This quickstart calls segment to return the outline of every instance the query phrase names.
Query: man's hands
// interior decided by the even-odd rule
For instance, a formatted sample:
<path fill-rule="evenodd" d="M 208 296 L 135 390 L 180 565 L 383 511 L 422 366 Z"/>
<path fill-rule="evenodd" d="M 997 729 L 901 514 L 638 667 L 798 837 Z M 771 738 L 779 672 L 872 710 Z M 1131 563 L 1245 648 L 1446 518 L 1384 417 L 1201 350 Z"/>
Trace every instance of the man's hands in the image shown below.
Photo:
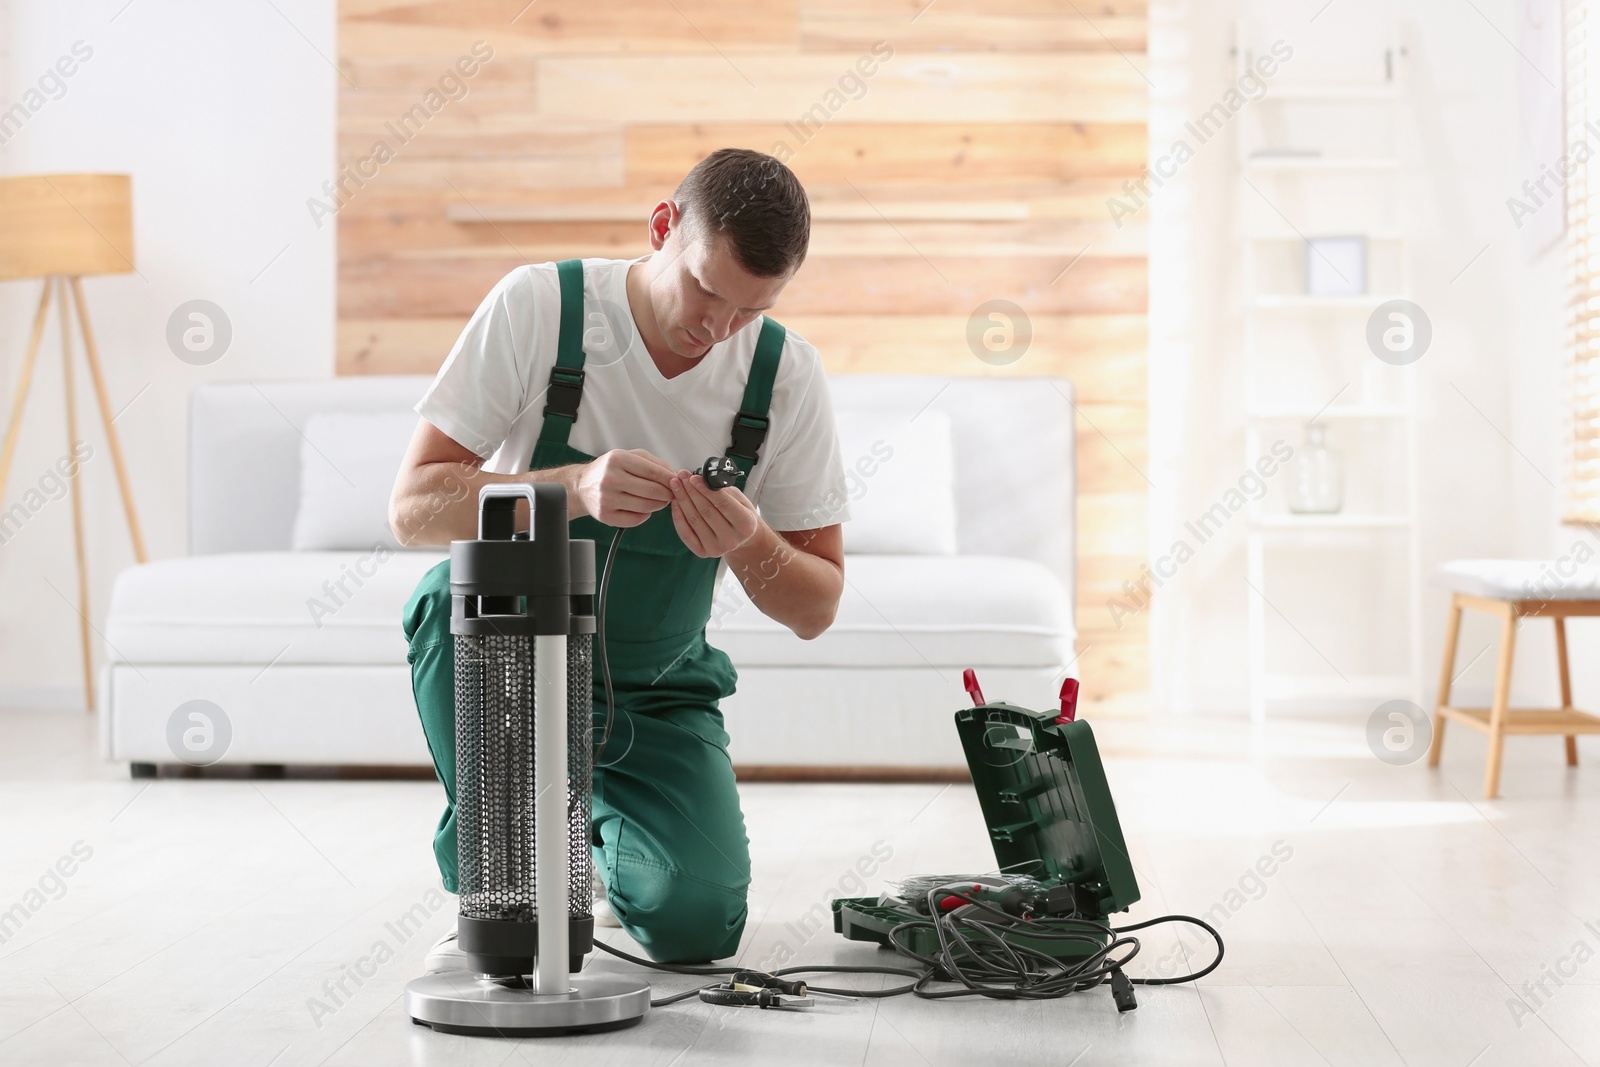
<path fill-rule="evenodd" d="M 681 539 L 694 555 L 704 558 L 721 557 L 747 543 L 755 534 L 760 524 L 754 506 L 736 486 L 721 490 L 710 489 L 702 477 L 685 470 L 675 471 L 665 461 L 644 450 L 611 450 L 577 469 L 576 491 L 585 513 L 610 526 L 622 528 L 637 526 L 663 507 L 671 506 L 674 525 Z"/>
<path fill-rule="evenodd" d="M 843 543 L 839 525 L 811 530 L 777 533 L 759 519 L 755 507 L 736 486 L 713 491 L 700 476 L 685 470 L 674 471 L 665 461 L 643 450 L 613 450 L 592 461 L 542 472 L 545 478 L 566 485 L 584 513 L 614 527 L 636 527 L 662 508 L 669 506 L 676 533 L 693 554 L 702 558 L 724 558 L 758 609 L 809 641 L 832 625 L 843 588 Z"/>
<path fill-rule="evenodd" d="M 607 525 L 624 528 L 640 525 L 654 512 L 668 505 L 673 499 L 671 485 L 676 473 L 665 461 L 642 449 L 609 451 L 581 467 L 577 479 L 576 492 L 586 513 Z"/>
<path fill-rule="evenodd" d="M 678 534 L 690 551 L 701 558 L 722 557 L 744 545 L 755 535 L 760 525 L 755 507 L 736 486 L 713 491 L 702 477 L 682 469 L 670 481 L 672 517 Z"/>

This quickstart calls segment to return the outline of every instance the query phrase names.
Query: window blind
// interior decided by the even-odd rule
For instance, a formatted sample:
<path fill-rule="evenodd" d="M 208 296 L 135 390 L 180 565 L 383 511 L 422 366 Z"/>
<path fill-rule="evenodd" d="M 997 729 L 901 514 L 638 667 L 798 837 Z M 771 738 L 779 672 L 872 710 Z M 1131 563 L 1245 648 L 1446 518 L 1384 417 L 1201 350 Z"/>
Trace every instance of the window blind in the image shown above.
<path fill-rule="evenodd" d="M 1566 260 L 1569 303 L 1566 326 L 1570 430 L 1563 520 L 1572 523 L 1600 523 L 1600 154 L 1572 166 L 1566 187 Z M 1595 131 L 1600 129 L 1600 0 L 1566 0 L 1563 38 L 1564 58 L 1564 120 L 1566 145 L 1595 144 Z"/>

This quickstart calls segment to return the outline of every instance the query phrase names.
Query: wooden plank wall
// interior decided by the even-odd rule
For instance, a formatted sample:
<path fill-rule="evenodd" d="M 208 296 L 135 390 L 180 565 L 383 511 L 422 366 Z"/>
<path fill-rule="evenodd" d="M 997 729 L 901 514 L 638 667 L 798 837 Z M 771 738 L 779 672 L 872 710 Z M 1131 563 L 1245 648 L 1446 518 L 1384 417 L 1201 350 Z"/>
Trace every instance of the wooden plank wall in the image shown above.
<path fill-rule="evenodd" d="M 1147 630 L 1142 616 L 1114 625 L 1106 606 L 1146 558 L 1146 249 L 1142 219 L 1109 220 L 1106 199 L 1142 172 L 1146 157 L 1145 6 L 1142 0 L 618 0 L 340 0 L 339 189 L 324 206 L 339 211 L 338 373 L 433 373 L 485 291 L 516 264 L 577 256 L 629 257 L 645 253 L 643 217 L 700 157 L 723 145 L 751 147 L 783 156 L 807 187 L 816 213 L 810 256 L 774 314 L 816 344 L 832 372 L 1065 375 L 1078 386 L 1079 643 L 1085 699 L 1104 709 L 1143 708 L 1148 690 Z M 977 360 L 964 339 L 973 309 L 996 297 L 1022 306 L 1035 334 L 1023 359 L 1002 368 Z M 373 157 L 380 140 L 393 158 Z"/>

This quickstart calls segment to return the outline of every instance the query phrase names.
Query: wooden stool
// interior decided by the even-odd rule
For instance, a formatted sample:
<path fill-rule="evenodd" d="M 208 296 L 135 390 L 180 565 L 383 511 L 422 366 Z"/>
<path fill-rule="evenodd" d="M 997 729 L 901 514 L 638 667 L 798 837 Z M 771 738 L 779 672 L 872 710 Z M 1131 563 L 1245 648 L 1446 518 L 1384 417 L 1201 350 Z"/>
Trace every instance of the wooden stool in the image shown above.
<path fill-rule="evenodd" d="M 1428 765 L 1438 766 L 1447 720 L 1455 720 L 1489 735 L 1484 785 L 1484 798 L 1497 797 L 1505 736 L 1515 734 L 1565 735 L 1567 765 L 1577 765 L 1576 734 L 1600 732 L 1600 717 L 1573 708 L 1565 625 L 1566 617 L 1600 615 L 1600 569 L 1573 564 L 1499 560 L 1465 560 L 1445 564 L 1436 574 L 1437 583 L 1453 590 Z M 1449 704 L 1463 610 L 1469 608 L 1501 617 L 1502 623 L 1493 704 L 1488 708 L 1459 708 Z M 1509 703 L 1517 624 L 1524 617 L 1550 617 L 1554 622 L 1561 701 L 1560 708 L 1510 708 Z M 1559 573 L 1562 566 L 1573 573 Z"/>

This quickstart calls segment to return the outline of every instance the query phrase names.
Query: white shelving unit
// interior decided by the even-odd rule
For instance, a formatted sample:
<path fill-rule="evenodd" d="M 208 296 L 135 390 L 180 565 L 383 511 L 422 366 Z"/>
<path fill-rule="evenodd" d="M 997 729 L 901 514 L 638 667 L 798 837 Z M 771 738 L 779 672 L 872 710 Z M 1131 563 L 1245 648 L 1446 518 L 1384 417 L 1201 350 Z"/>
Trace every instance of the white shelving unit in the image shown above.
<path fill-rule="evenodd" d="M 1311 103 L 1323 109 L 1361 108 L 1366 116 L 1386 116 L 1388 142 L 1376 150 L 1369 145 L 1352 152 L 1307 155 L 1305 144 L 1256 145 L 1245 123 L 1239 137 L 1242 337 L 1247 397 L 1246 462 L 1253 465 L 1265 453 L 1266 430 L 1275 424 L 1337 423 L 1349 428 L 1387 426 L 1403 440 L 1402 507 L 1391 513 L 1344 512 L 1314 515 L 1268 511 L 1259 500 L 1250 502 L 1247 560 L 1252 719 L 1263 721 L 1273 701 L 1406 698 L 1421 703 L 1421 583 L 1418 532 L 1416 385 L 1412 368 L 1384 367 L 1375 358 L 1322 408 L 1286 406 L 1263 398 L 1259 374 L 1264 358 L 1316 360 L 1318 354 L 1263 350 L 1260 337 L 1265 322 L 1299 319 L 1346 335 L 1364 336 L 1367 316 L 1385 301 L 1404 297 L 1411 288 L 1407 236 L 1400 228 L 1402 122 L 1405 87 L 1402 50 L 1391 42 L 1383 56 L 1385 81 L 1294 85 L 1281 73 L 1255 108 L 1279 107 L 1276 128 L 1295 136 L 1294 108 Z M 1272 604 L 1271 549 L 1286 544 L 1313 545 L 1333 539 L 1375 552 L 1404 551 L 1405 590 L 1394 590 L 1405 609 L 1406 674 L 1355 673 L 1356 663 L 1320 675 L 1273 670 L 1268 658 L 1267 633 Z M 1299 196 L 1311 196 L 1312 183 L 1349 178 L 1386 183 L 1390 203 L 1360 203 L 1370 217 L 1386 206 L 1390 216 L 1334 232 L 1366 237 L 1370 286 L 1374 250 L 1389 255 L 1391 291 L 1355 296 L 1313 296 L 1302 293 L 1261 291 L 1261 258 L 1329 231 L 1301 232 L 1291 220 L 1277 215 L 1270 233 L 1254 229 L 1244 203 L 1300 184 Z M 1235 56 L 1240 76 L 1254 57 L 1247 24 L 1237 27 Z M 1347 490 L 1370 473 L 1346 465 Z"/>

